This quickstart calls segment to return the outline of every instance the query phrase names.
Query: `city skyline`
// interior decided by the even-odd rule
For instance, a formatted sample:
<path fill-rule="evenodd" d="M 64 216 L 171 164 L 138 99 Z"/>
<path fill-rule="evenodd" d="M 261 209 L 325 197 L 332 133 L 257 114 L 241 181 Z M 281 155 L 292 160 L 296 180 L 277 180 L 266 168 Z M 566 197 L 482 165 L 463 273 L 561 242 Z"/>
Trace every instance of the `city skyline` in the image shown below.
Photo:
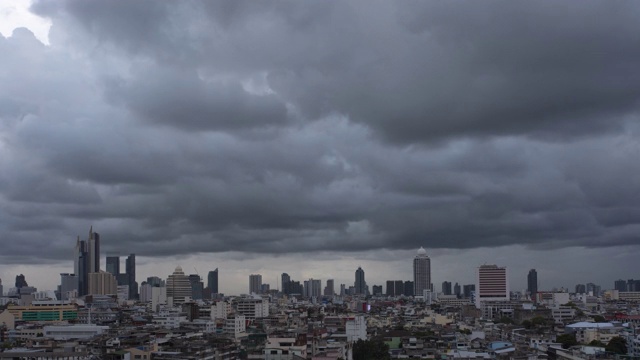
<path fill-rule="evenodd" d="M 606 288 L 640 270 L 640 181 L 640 121 L 640 88 L 632 65 L 638 61 L 633 34 L 640 32 L 639 3 L 579 2 L 560 6 L 557 2 L 495 3 L 313 2 L 254 3 L 130 2 L 20 0 L 0 3 L 0 223 L 0 278 L 7 280 L 22 272 L 38 288 L 53 288 L 62 273 L 80 272 L 70 264 L 76 235 L 93 226 L 101 240 L 81 237 L 87 265 L 96 263 L 95 248 L 105 269 L 105 254 L 134 254 L 137 282 L 149 276 L 167 277 L 178 266 L 203 278 L 218 267 L 220 293 L 246 293 L 248 274 L 263 274 L 263 282 L 276 289 L 282 271 L 297 281 L 334 278 L 336 284 L 352 284 L 357 266 L 364 268 L 369 289 L 388 280 L 414 280 L 411 260 L 422 245 L 431 259 L 431 282 L 437 290 L 444 281 L 472 284 L 476 267 L 487 263 L 508 267 L 512 289 L 527 289 L 527 270 L 536 269 L 539 290 L 593 282 Z"/>

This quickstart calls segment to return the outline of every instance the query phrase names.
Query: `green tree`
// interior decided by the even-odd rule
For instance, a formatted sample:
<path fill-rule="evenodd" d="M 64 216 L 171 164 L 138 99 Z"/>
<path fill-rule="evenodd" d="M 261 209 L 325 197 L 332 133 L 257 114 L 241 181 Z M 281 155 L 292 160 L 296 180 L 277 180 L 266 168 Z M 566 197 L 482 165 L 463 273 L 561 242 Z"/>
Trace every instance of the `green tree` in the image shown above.
<path fill-rule="evenodd" d="M 383 342 L 378 340 L 359 340 L 354 343 L 353 350 L 353 360 L 368 360 L 375 359 L 386 360 L 390 360 L 389 346 Z"/>
<path fill-rule="evenodd" d="M 523 326 L 527 329 L 531 329 L 533 327 L 533 323 L 529 320 L 524 320 L 521 325 Z"/>
<path fill-rule="evenodd" d="M 563 334 L 559 336 L 557 336 L 556 341 L 561 344 L 564 349 L 571 348 L 569 347 L 574 346 L 578 344 L 574 334 Z"/>
<path fill-rule="evenodd" d="M 600 341 L 598 340 L 593 340 L 587 345 L 592 346 L 605 347 L 606 345 Z"/>
<path fill-rule="evenodd" d="M 540 316 L 537 316 L 531 319 L 531 321 L 532 325 L 537 326 L 542 326 L 546 324 L 546 320 L 544 317 Z"/>
<path fill-rule="evenodd" d="M 626 354 L 627 352 L 626 341 L 624 338 L 620 337 L 613 337 L 606 346 L 605 349 L 607 352 L 611 352 L 617 354 Z"/>
<path fill-rule="evenodd" d="M 511 318 L 504 316 L 506 317 L 502 317 L 498 322 L 500 323 L 507 324 L 513 324 L 513 320 Z"/>
<path fill-rule="evenodd" d="M 599 315 L 597 315 L 593 316 L 593 318 L 594 322 L 598 323 L 602 323 L 606 322 L 606 320 L 603 316 Z"/>

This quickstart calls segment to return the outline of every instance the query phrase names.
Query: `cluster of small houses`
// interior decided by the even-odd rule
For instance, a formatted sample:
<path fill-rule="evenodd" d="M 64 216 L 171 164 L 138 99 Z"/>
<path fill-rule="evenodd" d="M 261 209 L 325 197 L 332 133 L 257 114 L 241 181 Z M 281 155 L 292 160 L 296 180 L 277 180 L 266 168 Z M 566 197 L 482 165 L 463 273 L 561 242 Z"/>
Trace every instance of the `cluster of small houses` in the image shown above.
<path fill-rule="evenodd" d="M 607 351 L 604 345 L 619 336 L 626 341 L 627 358 L 640 358 L 640 336 L 636 334 L 636 326 L 640 327 L 640 311 L 638 303 L 600 299 L 586 301 L 560 294 L 557 298 L 568 303 L 534 304 L 525 300 L 483 304 L 479 309 L 473 305 L 442 300 L 426 302 L 414 298 L 362 297 L 336 297 L 320 299 L 308 299 L 271 294 L 262 296 L 248 295 L 172 305 L 132 302 L 121 303 L 113 296 L 89 296 L 71 301 L 35 300 L 7 304 L 0 312 L 0 359 L 260 359 L 271 360 L 300 359 L 323 360 L 354 359 L 354 341 L 384 342 L 388 346 L 390 359 L 605 359 L 620 356 Z M 557 339 L 564 334 L 575 336 L 575 345 L 569 347 Z"/>

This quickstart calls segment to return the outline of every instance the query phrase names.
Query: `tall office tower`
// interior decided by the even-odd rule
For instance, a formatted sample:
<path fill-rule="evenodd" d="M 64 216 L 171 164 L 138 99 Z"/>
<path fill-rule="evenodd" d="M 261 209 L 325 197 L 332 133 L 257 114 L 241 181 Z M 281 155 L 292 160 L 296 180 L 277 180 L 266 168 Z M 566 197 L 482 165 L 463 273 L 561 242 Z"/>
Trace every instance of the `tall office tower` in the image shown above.
<path fill-rule="evenodd" d="M 422 246 L 418 251 L 417 255 L 414 259 L 413 264 L 414 286 L 414 292 L 415 296 L 423 296 L 425 290 L 431 290 L 431 267 L 430 260 L 425 249 Z"/>
<path fill-rule="evenodd" d="M 209 289 L 210 289 L 212 294 L 217 294 L 219 293 L 218 284 L 218 268 L 214 269 L 216 270 L 210 271 L 208 272 L 207 281 L 207 285 Z"/>
<path fill-rule="evenodd" d="M 640 291 L 640 280 L 629 279 L 627 282 L 627 290 L 625 291 L 632 292 L 636 292 Z"/>
<path fill-rule="evenodd" d="M 359 266 L 355 273 L 355 282 L 354 284 L 356 295 L 366 295 L 366 286 L 365 275 L 364 270 L 360 267 Z"/>
<path fill-rule="evenodd" d="M 92 230 L 91 226 L 89 233 L 88 243 L 87 250 L 89 258 L 88 259 L 88 272 L 90 273 L 94 272 L 96 273 L 100 272 L 100 235 Z"/>
<path fill-rule="evenodd" d="M 463 296 L 466 298 L 471 298 L 473 292 L 475 292 L 475 284 L 470 284 L 466 285 L 463 285 Z"/>
<path fill-rule="evenodd" d="M 165 287 L 165 280 L 162 279 L 156 276 L 150 276 L 152 277 L 147 277 L 147 278 L 146 282 L 152 287 Z"/>
<path fill-rule="evenodd" d="M 203 293 L 204 285 L 199 275 L 195 274 L 190 274 L 188 277 L 192 291 L 192 299 L 197 300 L 202 300 L 203 298 Z"/>
<path fill-rule="evenodd" d="M 262 276 L 259 274 L 251 274 L 249 278 L 249 283 L 250 281 L 249 288 L 249 292 L 251 293 L 260 294 L 261 292 L 262 280 Z"/>
<path fill-rule="evenodd" d="M 442 284 L 442 293 L 445 295 L 451 295 L 452 293 L 452 286 L 451 282 L 445 281 Z"/>
<path fill-rule="evenodd" d="M 620 292 L 626 292 L 627 290 L 627 283 L 625 280 L 619 279 L 620 280 L 616 280 L 614 284 L 614 289 L 619 291 Z"/>
<path fill-rule="evenodd" d="M 117 283 L 116 279 L 114 275 L 103 271 L 89 273 L 89 287 L 88 294 L 93 295 L 117 295 Z"/>
<path fill-rule="evenodd" d="M 583 284 L 577 284 L 575 287 L 575 293 L 580 294 L 582 294 L 586 293 L 586 286 Z"/>
<path fill-rule="evenodd" d="M 138 284 L 136 281 L 136 267 L 135 254 L 131 254 L 127 257 L 125 267 L 127 278 L 129 289 L 129 295 L 130 299 L 138 299 Z"/>
<path fill-rule="evenodd" d="M 28 285 L 26 281 L 25 276 L 22 274 L 18 275 L 16 275 L 15 286 L 18 290 L 19 289 L 23 287 L 27 287 Z"/>
<path fill-rule="evenodd" d="M 77 280 L 75 274 L 61 273 L 60 298 L 62 300 L 70 300 L 70 294 L 71 294 L 77 291 Z"/>
<path fill-rule="evenodd" d="M 395 280 L 394 283 L 395 290 L 393 291 L 395 292 L 395 296 L 400 296 L 404 294 L 404 282 L 401 280 Z"/>
<path fill-rule="evenodd" d="M 386 283 L 386 296 L 391 296 L 389 297 L 395 296 L 395 285 L 394 281 L 390 280 L 387 280 Z"/>
<path fill-rule="evenodd" d="M 107 256 L 106 259 L 106 272 L 110 273 L 117 277 L 120 273 L 120 260 L 119 256 Z"/>
<path fill-rule="evenodd" d="M 345 284 L 341 284 L 340 287 L 340 296 L 345 296 L 347 291 L 346 290 L 346 286 Z"/>
<path fill-rule="evenodd" d="M 87 242 L 83 240 L 82 241 L 78 235 L 75 248 L 74 259 L 74 272 L 76 276 L 77 283 L 78 296 L 83 296 L 88 294 L 89 270 L 88 252 L 87 247 Z"/>
<path fill-rule="evenodd" d="M 535 269 L 531 269 L 528 274 L 527 278 L 527 282 L 528 286 L 527 289 L 530 295 L 531 299 L 536 299 L 536 295 L 538 291 L 538 285 L 537 272 Z"/>
<path fill-rule="evenodd" d="M 334 279 L 328 279 L 326 283 L 326 286 L 324 290 L 324 295 L 327 296 L 332 296 L 335 294 Z"/>
<path fill-rule="evenodd" d="M 166 294 L 167 298 L 172 298 L 172 304 L 181 304 L 192 298 L 192 291 L 191 284 L 188 277 L 184 273 L 181 267 L 177 266 L 171 276 L 170 274 L 166 281 Z"/>
<path fill-rule="evenodd" d="M 321 284 L 321 280 L 317 279 L 309 279 L 308 281 L 304 281 L 304 296 L 308 298 L 315 297 L 320 297 L 322 293 L 320 292 L 322 291 Z"/>
<path fill-rule="evenodd" d="M 477 271 L 476 296 L 475 306 L 480 309 L 480 303 L 484 301 L 506 301 L 510 300 L 509 286 L 507 276 L 507 271 L 506 267 L 499 267 L 496 265 L 481 265 Z"/>
<path fill-rule="evenodd" d="M 286 273 L 282 273 L 281 276 L 281 291 L 285 294 L 289 294 L 289 286 L 288 284 L 291 280 L 290 275 Z"/>
<path fill-rule="evenodd" d="M 2 297 L 4 295 L 2 283 L 1 278 L 0 280 L 0 297 Z"/>
<path fill-rule="evenodd" d="M 414 282 L 412 281 L 405 281 L 404 284 L 404 295 L 409 297 L 410 296 L 414 296 L 414 292 L 413 294 L 414 288 Z"/>
<path fill-rule="evenodd" d="M 456 282 L 454 286 L 453 293 L 454 294 L 459 298 L 461 295 L 461 286 Z"/>

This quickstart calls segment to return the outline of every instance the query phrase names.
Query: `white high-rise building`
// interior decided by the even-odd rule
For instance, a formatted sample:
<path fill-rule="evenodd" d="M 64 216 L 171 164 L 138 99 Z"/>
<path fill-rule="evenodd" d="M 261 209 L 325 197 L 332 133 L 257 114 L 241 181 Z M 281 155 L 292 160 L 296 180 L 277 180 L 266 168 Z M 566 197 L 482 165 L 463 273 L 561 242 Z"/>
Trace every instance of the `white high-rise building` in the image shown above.
<path fill-rule="evenodd" d="M 414 285 L 414 294 L 417 296 L 422 296 L 425 290 L 431 290 L 431 267 L 430 260 L 425 249 L 422 246 L 418 251 L 417 255 L 414 259 L 413 263 Z"/>
<path fill-rule="evenodd" d="M 477 308 L 480 308 L 480 303 L 484 301 L 506 301 L 510 300 L 510 295 L 506 267 L 499 267 L 496 265 L 481 265 L 477 271 L 477 278 L 475 300 L 475 304 Z"/>

